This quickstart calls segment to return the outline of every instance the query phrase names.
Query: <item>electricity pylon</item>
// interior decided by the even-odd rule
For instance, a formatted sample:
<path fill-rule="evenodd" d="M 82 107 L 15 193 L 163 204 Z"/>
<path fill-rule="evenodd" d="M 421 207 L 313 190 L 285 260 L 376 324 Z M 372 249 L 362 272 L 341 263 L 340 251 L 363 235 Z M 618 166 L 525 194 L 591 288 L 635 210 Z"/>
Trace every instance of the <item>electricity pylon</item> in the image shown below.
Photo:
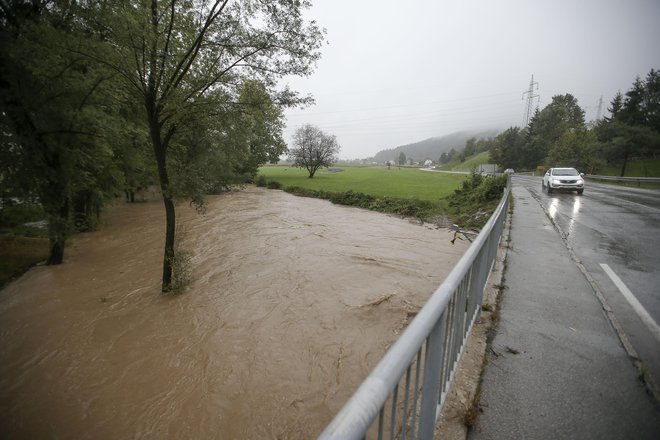
<path fill-rule="evenodd" d="M 533 75 L 532 75 L 528 90 L 525 92 L 523 92 L 523 99 L 525 99 L 525 95 L 527 95 L 527 100 L 524 118 L 523 123 L 523 128 L 527 127 L 531 118 L 532 114 L 534 110 L 534 99 L 539 97 L 540 95 L 534 93 L 535 90 L 538 90 L 539 87 L 538 82 L 534 81 Z M 537 107 L 539 101 L 537 99 Z"/>

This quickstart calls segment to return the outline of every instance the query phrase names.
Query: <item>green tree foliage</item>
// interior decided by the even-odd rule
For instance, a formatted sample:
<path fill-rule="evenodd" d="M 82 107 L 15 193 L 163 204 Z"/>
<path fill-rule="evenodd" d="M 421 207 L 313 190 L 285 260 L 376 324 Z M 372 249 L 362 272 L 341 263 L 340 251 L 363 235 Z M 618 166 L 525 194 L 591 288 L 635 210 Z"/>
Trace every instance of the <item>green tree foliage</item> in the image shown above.
<path fill-rule="evenodd" d="M 107 141 L 106 128 L 111 125 L 116 113 L 111 93 L 112 76 L 105 70 L 93 68 L 84 58 L 61 49 L 85 38 L 68 2 L 15 1 L 0 3 L 0 122 L 3 135 L 0 162 L 0 181 L 12 190 L 14 196 L 37 197 L 43 206 L 48 221 L 50 244 L 49 264 L 60 264 L 63 259 L 65 243 L 75 221 L 79 229 L 92 227 L 105 198 L 113 193 L 121 176 L 115 165 L 112 147 Z"/>
<path fill-rule="evenodd" d="M 227 142 L 242 145 L 241 155 L 235 169 L 240 178 L 245 181 L 252 182 L 256 175 L 259 167 L 266 163 L 277 163 L 281 155 L 285 153 L 287 148 L 282 136 L 284 126 L 283 113 L 280 107 L 276 105 L 263 83 L 255 81 L 247 81 L 243 86 L 240 92 L 240 101 L 236 107 L 238 119 L 233 128 L 240 128 L 242 132 L 240 136 L 226 136 Z"/>
<path fill-rule="evenodd" d="M 101 36 L 100 41 L 84 40 L 74 51 L 113 71 L 122 81 L 123 90 L 143 106 L 143 119 L 148 131 L 166 214 L 166 229 L 163 265 L 162 290 L 167 292 L 171 287 L 175 229 L 174 199 L 179 195 L 193 196 L 193 201 L 200 203 L 198 179 L 194 178 L 196 172 L 207 166 L 222 171 L 231 169 L 222 165 L 224 160 L 245 149 L 245 138 L 216 154 L 211 161 L 203 160 L 215 146 L 227 146 L 225 139 L 213 140 L 216 136 L 226 139 L 227 130 L 239 133 L 229 122 L 238 123 L 242 119 L 231 111 L 240 100 L 244 85 L 251 80 L 259 81 L 275 106 L 297 105 L 306 102 L 288 89 L 279 92 L 275 89 L 278 79 L 287 75 L 308 75 L 320 55 L 318 50 L 323 40 L 323 33 L 314 22 L 308 23 L 302 16 L 302 11 L 311 5 L 306 1 L 263 2 L 258 0 L 228 1 L 200 1 L 155 0 L 150 2 L 92 2 L 80 4 L 80 13 L 93 34 Z M 255 135 L 251 140 L 255 146 L 260 142 Z"/>
<path fill-rule="evenodd" d="M 604 163 L 599 154 L 599 145 L 596 136 L 594 132 L 585 128 L 581 128 L 567 131 L 559 138 L 550 151 L 549 155 L 546 162 L 555 166 L 574 167 L 583 172 L 593 173 L 604 165 Z"/>
<path fill-rule="evenodd" d="M 525 135 L 519 127 L 511 127 L 496 137 L 493 142 L 493 146 L 490 151 L 490 159 L 497 164 L 503 169 L 509 168 L 520 169 L 524 169 L 529 168 L 529 164 L 525 161 L 525 152 L 526 140 Z"/>
<path fill-rule="evenodd" d="M 660 152 L 660 72 L 652 69 L 644 80 L 637 78 L 630 89 L 624 96 L 619 93 L 612 99 L 609 109 L 611 116 L 599 122 L 595 129 L 602 146 L 603 155 L 609 164 L 621 166 L 620 176 L 624 176 L 629 162 L 632 158 L 656 157 Z"/>
<path fill-rule="evenodd" d="M 526 168 L 534 168 L 538 165 L 545 162 L 551 150 L 565 133 L 571 130 L 581 129 L 585 127 L 584 111 L 580 108 L 576 99 L 571 94 L 555 95 L 550 103 L 533 117 L 530 122 L 528 140 L 528 146 L 525 157 Z"/>
<path fill-rule="evenodd" d="M 405 153 L 401 152 L 400 152 L 399 156 L 398 161 L 399 166 L 405 165 L 407 160 L 406 157 Z"/>
<path fill-rule="evenodd" d="M 336 163 L 338 153 L 340 148 L 334 135 L 330 135 L 325 133 L 317 127 L 310 124 L 306 124 L 295 131 L 293 139 L 294 147 L 290 149 L 288 155 L 294 166 L 304 168 L 308 171 L 310 179 L 313 178 L 317 170 L 322 167 L 328 167 Z"/>

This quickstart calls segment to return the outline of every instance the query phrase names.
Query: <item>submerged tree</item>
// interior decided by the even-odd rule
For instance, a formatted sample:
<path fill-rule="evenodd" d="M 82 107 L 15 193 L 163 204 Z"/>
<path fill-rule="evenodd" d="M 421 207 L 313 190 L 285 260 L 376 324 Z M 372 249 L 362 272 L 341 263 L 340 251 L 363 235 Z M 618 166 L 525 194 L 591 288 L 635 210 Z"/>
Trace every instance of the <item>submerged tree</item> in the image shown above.
<path fill-rule="evenodd" d="M 318 50 L 323 40 L 323 31 L 313 22 L 305 22 L 301 12 L 312 4 L 307 1 L 289 1 L 267 2 L 257 1 L 153 0 L 149 2 L 98 2 L 81 3 L 91 33 L 99 36 L 98 41 L 82 41 L 76 51 L 116 72 L 123 82 L 123 88 L 143 105 L 143 117 L 148 129 L 166 214 L 166 229 L 161 290 L 165 292 L 171 289 L 175 235 L 175 197 L 186 194 L 175 183 L 187 181 L 175 175 L 174 171 L 191 172 L 186 166 L 175 166 L 174 162 L 186 158 L 190 164 L 195 152 L 206 152 L 219 144 L 211 142 L 214 137 L 223 135 L 223 120 L 228 114 L 228 107 L 240 101 L 240 92 L 246 81 L 257 80 L 264 85 L 264 91 L 278 107 L 297 105 L 306 101 L 289 90 L 276 91 L 277 81 L 286 75 L 308 75 L 320 55 Z"/>
<path fill-rule="evenodd" d="M 319 168 L 332 166 L 336 161 L 338 152 L 340 148 L 334 135 L 326 134 L 317 127 L 309 124 L 307 124 L 296 130 L 293 140 L 294 148 L 289 150 L 288 156 L 295 166 L 305 168 L 309 174 L 308 178 L 313 178 L 316 172 Z"/>

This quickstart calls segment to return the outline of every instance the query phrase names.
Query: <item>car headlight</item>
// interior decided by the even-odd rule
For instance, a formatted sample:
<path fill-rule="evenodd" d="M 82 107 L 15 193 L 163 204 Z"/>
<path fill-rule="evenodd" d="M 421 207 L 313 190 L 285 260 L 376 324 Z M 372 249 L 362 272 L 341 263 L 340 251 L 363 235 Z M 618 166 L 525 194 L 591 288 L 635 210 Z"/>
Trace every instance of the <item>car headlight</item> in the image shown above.
<path fill-rule="evenodd" d="M 558 179 L 553 179 L 553 184 L 560 184 L 560 180 Z"/>
<path fill-rule="evenodd" d="M 579 179 L 575 182 L 579 185 L 581 185 L 585 182 L 584 181 L 583 179 Z"/>

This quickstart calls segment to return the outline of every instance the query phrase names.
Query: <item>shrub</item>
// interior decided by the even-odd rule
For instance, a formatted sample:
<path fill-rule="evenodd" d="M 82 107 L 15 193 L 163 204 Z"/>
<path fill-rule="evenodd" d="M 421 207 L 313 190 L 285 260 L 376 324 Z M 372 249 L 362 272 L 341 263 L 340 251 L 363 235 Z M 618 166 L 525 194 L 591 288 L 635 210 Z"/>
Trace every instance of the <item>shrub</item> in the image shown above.
<path fill-rule="evenodd" d="M 455 222 L 467 228 L 480 228 L 485 224 L 494 208 L 499 201 L 507 184 L 507 176 L 492 177 L 488 176 L 484 177 L 477 173 L 473 173 L 470 179 L 466 180 L 459 189 L 455 190 L 453 194 L 448 197 L 449 206 L 451 210 L 452 216 Z"/>
<path fill-rule="evenodd" d="M 307 189 L 296 186 L 285 187 L 285 191 L 298 196 L 321 198 L 332 201 L 332 203 L 363 208 L 379 212 L 395 214 L 407 217 L 416 217 L 422 220 L 426 220 L 438 214 L 438 202 L 425 201 L 414 199 L 401 199 L 389 197 L 378 197 L 353 191 L 339 192 L 328 192 L 324 191 Z"/>
<path fill-rule="evenodd" d="M 269 181 L 267 184 L 267 188 L 272 189 L 282 189 L 282 185 L 280 182 L 276 181 Z"/>
<path fill-rule="evenodd" d="M 267 180 L 265 176 L 261 175 L 259 175 L 256 180 L 256 182 L 255 182 L 257 187 L 266 187 L 267 185 Z"/>

